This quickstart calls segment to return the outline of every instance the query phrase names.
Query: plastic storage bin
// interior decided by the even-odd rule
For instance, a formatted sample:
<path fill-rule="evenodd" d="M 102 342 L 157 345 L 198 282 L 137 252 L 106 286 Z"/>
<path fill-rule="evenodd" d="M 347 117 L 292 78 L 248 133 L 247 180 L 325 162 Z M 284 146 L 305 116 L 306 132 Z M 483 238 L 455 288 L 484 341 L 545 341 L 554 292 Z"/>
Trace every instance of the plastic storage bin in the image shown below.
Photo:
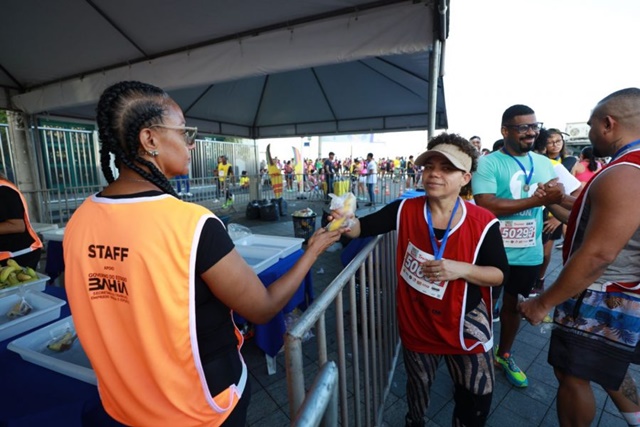
<path fill-rule="evenodd" d="M 49 276 L 37 273 L 38 279 L 20 284 L 19 285 L 11 286 L 6 288 L 0 289 L 0 298 L 7 295 L 18 293 L 20 288 L 23 288 L 26 292 L 27 290 L 34 291 L 43 291 L 46 287 L 46 283 L 50 280 Z"/>
<path fill-rule="evenodd" d="M 299 238 L 276 236 L 256 234 L 254 234 L 233 240 L 236 247 L 248 247 L 258 249 L 266 252 L 267 253 L 277 253 L 280 258 L 285 258 L 301 248 L 304 239 Z"/>
<path fill-rule="evenodd" d="M 76 333 L 72 317 L 69 316 L 19 338 L 9 343 L 7 349 L 18 353 L 24 360 L 73 378 L 92 384 L 97 385 L 95 373 L 78 339 L 74 341 L 70 349 L 60 352 L 51 351 L 46 347 L 52 340 L 68 331 Z"/>
<path fill-rule="evenodd" d="M 6 314 L 13 306 L 21 300 L 21 296 L 18 294 L 7 295 L 0 299 L 0 342 L 51 321 L 58 319 L 60 316 L 61 307 L 67 303 L 65 301 L 40 292 L 29 291 L 25 293 L 25 299 L 32 308 L 31 312 L 24 316 L 13 319 L 9 319 Z"/>
<path fill-rule="evenodd" d="M 264 249 L 256 247 L 237 245 L 236 250 L 253 269 L 256 274 L 258 274 L 279 261 L 279 251 L 268 251 Z"/>
<path fill-rule="evenodd" d="M 62 243 L 64 235 L 65 229 L 64 227 L 62 228 L 54 229 L 46 231 L 42 233 L 43 238 L 47 241 L 58 241 Z"/>
<path fill-rule="evenodd" d="M 294 236 L 298 238 L 303 238 L 305 243 L 312 236 L 315 231 L 317 214 L 316 216 L 315 212 L 312 216 L 292 216 L 293 223 L 294 229 Z"/>

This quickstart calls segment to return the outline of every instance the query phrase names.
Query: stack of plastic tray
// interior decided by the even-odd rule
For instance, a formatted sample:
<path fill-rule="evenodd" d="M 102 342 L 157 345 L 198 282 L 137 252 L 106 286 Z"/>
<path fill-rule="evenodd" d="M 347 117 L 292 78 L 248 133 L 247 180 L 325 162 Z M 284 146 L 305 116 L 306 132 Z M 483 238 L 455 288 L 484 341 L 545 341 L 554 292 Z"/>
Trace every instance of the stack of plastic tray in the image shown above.
<path fill-rule="evenodd" d="M 26 361 L 91 384 L 97 384 L 95 373 L 78 339 L 73 342 L 70 348 L 60 352 L 53 351 L 47 348 L 48 344 L 68 332 L 75 333 L 75 328 L 72 317 L 69 316 L 19 338 L 8 344 L 8 349 L 17 353 Z"/>
<path fill-rule="evenodd" d="M 6 340 L 27 331 L 59 318 L 60 314 L 61 308 L 66 302 L 41 292 L 33 291 L 28 291 L 24 293 L 24 298 L 27 304 L 32 307 L 31 311 L 27 314 L 23 316 L 15 318 L 10 318 L 6 315 L 15 305 L 20 303 L 22 298 L 21 294 L 16 293 L 5 295 L 0 298 L 0 341 Z"/>
<path fill-rule="evenodd" d="M 288 256 L 301 248 L 304 241 L 302 238 L 297 238 L 276 236 L 256 234 L 252 234 L 233 241 L 236 247 L 253 247 L 273 254 L 277 252 L 278 258 L 284 258 Z"/>
<path fill-rule="evenodd" d="M 21 287 L 25 291 L 44 291 L 46 287 L 46 283 L 50 280 L 49 276 L 37 273 L 38 279 L 26 282 L 16 285 L 0 289 L 0 298 L 5 297 L 3 296 L 20 292 Z"/>
<path fill-rule="evenodd" d="M 235 248 L 245 260 L 254 270 L 258 274 L 273 265 L 277 263 L 279 259 L 284 258 L 301 248 L 304 239 L 265 235 L 253 234 L 234 240 Z"/>
<path fill-rule="evenodd" d="M 45 240 L 50 241 L 57 241 L 62 242 L 64 237 L 65 227 L 61 228 L 49 230 L 42 232 L 42 235 Z"/>

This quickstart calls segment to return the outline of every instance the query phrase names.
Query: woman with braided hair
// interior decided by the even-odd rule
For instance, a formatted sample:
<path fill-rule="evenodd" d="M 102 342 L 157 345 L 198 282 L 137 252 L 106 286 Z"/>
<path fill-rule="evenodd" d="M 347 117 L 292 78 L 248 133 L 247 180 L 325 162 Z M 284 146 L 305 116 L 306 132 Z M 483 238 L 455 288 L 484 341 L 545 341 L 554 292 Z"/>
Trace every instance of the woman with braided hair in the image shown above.
<path fill-rule="evenodd" d="M 96 373 L 101 399 L 106 412 L 120 423 L 137 426 L 245 426 L 249 396 L 246 367 L 241 355 L 242 336 L 233 323 L 232 310 L 254 323 L 265 323 L 285 306 L 320 254 L 339 239 L 341 232 L 331 232 L 321 229 L 310 239 L 305 253 L 289 272 L 266 288 L 236 250 L 221 221 L 204 207 L 179 200 L 169 180 L 187 172 L 197 129 L 186 126 L 182 110 L 163 90 L 147 84 L 129 81 L 115 84 L 104 91 L 97 106 L 102 170 L 109 184 L 104 190 L 88 198 L 74 214 L 66 227 L 64 242 L 67 293 L 78 336 Z M 110 165 L 111 155 L 119 172 L 116 179 Z"/>

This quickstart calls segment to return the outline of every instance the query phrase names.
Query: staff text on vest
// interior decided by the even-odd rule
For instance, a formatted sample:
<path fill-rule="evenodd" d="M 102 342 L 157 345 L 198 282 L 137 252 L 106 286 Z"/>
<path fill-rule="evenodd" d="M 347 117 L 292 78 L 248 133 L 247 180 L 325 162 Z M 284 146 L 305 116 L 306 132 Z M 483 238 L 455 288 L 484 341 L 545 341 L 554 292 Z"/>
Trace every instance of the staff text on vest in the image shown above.
<path fill-rule="evenodd" d="M 96 258 L 118 260 L 123 261 L 128 255 L 129 248 L 114 246 L 113 247 L 106 245 L 92 245 L 94 244 L 88 246 L 88 254 L 90 258 Z"/>

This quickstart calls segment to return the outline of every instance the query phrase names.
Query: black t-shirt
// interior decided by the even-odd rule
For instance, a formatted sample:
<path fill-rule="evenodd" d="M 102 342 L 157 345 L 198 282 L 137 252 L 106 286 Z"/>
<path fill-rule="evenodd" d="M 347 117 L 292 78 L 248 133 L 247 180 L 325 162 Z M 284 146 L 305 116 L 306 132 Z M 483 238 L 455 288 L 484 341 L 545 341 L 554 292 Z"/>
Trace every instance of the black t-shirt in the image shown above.
<path fill-rule="evenodd" d="M 13 189 L 4 185 L 0 187 L 0 223 L 12 219 L 17 219 L 24 220 L 24 206 L 19 194 Z M 27 248 L 32 244 L 34 240 L 26 229 L 20 233 L 0 234 L 0 250 L 13 251 Z"/>
<path fill-rule="evenodd" d="M 499 227 L 499 223 L 495 222 L 489 229 L 480 247 L 475 264 L 481 266 L 492 266 L 496 267 L 502 271 L 504 276 L 503 283 L 508 279 L 509 269 L 508 261 Z M 359 218 L 361 229 L 361 233 L 360 237 L 367 237 L 382 234 L 396 229 L 396 220 L 401 200 L 397 200 L 390 203 L 375 213 Z M 470 283 L 467 294 L 466 307 L 467 313 L 477 307 L 481 300 L 480 287 Z M 441 239 L 444 235 L 445 230 L 435 228 L 434 231 L 437 239 Z"/>
<path fill-rule="evenodd" d="M 563 165 L 570 173 L 573 168 L 574 167 L 578 160 L 576 157 L 572 156 L 568 156 L 561 160 L 562 165 Z"/>
<path fill-rule="evenodd" d="M 415 175 L 415 169 L 414 162 L 412 161 L 408 161 L 407 164 L 407 173 L 410 175 Z"/>
<path fill-rule="evenodd" d="M 335 173 L 335 168 L 332 160 L 327 158 L 324 162 L 323 168 L 328 177 L 332 177 Z"/>

